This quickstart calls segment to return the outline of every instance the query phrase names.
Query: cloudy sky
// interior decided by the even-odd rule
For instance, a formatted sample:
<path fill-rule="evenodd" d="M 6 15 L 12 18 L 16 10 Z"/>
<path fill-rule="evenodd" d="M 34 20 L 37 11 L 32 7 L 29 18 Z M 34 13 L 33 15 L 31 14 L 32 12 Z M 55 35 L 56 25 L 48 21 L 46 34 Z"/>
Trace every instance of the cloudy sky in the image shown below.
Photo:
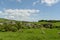
<path fill-rule="evenodd" d="M 13 20 L 27 21 L 32 21 L 45 20 L 60 20 L 60 0 L 0 0 L 0 18 L 12 19 Z"/>

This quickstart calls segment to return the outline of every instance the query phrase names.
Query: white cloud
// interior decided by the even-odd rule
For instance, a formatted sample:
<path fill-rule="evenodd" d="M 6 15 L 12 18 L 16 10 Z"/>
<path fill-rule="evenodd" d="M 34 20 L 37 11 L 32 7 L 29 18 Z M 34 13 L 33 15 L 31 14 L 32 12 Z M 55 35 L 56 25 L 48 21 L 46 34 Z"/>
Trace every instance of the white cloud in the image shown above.
<path fill-rule="evenodd" d="M 34 6 L 40 2 L 40 0 L 33 2 L 33 6 Z"/>
<path fill-rule="evenodd" d="M 51 6 L 58 3 L 59 1 L 60 3 L 60 0 L 38 0 L 35 2 L 33 2 L 33 5 L 40 4 L 44 4 L 48 6 Z"/>
<path fill-rule="evenodd" d="M 41 3 L 45 3 L 47 6 L 51 6 L 59 2 L 59 0 L 42 0 Z"/>
<path fill-rule="evenodd" d="M 0 11 L 1 14 L 3 12 L 1 11 Z"/>
<path fill-rule="evenodd" d="M 39 10 L 31 9 L 6 9 L 2 11 L 0 11 L 0 17 L 1 15 L 5 17 L 4 18 L 17 20 L 28 21 L 32 20 L 33 19 L 29 16 L 33 15 L 34 17 L 34 14 L 39 13 Z"/>

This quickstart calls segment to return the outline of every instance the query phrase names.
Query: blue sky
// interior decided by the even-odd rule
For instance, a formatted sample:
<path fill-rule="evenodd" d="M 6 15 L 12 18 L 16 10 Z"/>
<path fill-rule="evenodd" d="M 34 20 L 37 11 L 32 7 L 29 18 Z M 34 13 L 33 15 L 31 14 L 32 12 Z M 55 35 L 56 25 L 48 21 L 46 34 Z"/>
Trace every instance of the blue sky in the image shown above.
<path fill-rule="evenodd" d="M 32 21 L 45 20 L 60 20 L 60 16 L 59 18 L 60 14 L 60 0 L 0 0 L 0 18 L 13 19 L 14 20 L 27 21 Z"/>

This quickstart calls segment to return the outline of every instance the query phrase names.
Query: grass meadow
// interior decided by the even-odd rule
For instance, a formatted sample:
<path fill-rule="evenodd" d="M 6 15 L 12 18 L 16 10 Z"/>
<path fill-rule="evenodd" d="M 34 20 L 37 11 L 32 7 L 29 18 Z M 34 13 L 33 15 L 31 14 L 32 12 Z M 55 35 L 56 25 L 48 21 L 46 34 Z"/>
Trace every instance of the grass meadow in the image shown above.
<path fill-rule="evenodd" d="M 60 29 L 21 29 L 20 31 L 14 32 L 0 32 L 0 40 L 60 40 Z"/>

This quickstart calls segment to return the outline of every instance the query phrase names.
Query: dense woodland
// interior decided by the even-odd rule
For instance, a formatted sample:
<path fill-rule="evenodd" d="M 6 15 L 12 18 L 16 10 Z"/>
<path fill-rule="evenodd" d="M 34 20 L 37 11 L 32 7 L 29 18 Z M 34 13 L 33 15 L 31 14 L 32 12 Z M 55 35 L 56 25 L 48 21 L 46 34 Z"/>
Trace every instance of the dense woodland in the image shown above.
<path fill-rule="evenodd" d="M 20 31 L 20 29 L 29 29 L 36 28 L 34 29 L 39 28 L 43 28 L 41 27 L 46 28 L 50 28 L 48 29 L 56 28 L 60 29 L 60 20 L 40 20 L 37 22 L 33 22 L 21 21 L 10 20 L 6 19 L 0 18 L 0 31 L 3 32 L 10 31 L 15 32 L 16 31 Z"/>

